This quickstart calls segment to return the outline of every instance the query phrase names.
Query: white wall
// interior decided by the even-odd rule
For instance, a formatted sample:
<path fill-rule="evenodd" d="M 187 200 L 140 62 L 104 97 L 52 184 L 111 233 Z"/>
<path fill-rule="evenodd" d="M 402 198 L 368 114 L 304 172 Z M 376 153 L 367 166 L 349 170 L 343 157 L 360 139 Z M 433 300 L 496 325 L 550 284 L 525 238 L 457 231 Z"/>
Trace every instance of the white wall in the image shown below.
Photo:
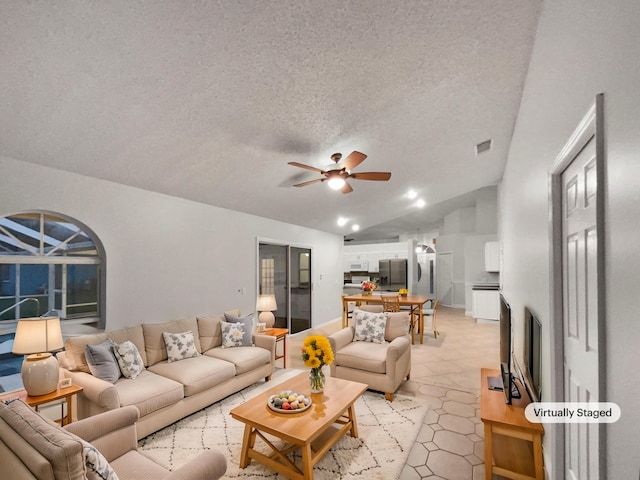
<path fill-rule="evenodd" d="M 640 214 L 640 66 L 640 2 L 633 0 L 602 1 L 598 0 L 550 0 L 545 2 L 500 194 L 500 237 L 503 243 L 504 269 L 501 273 L 505 294 L 514 311 L 516 347 L 522 348 L 523 305 L 529 305 L 538 313 L 543 327 L 543 399 L 550 402 L 549 392 L 553 370 L 550 362 L 548 197 L 547 174 L 559 152 L 600 91 L 605 94 L 606 180 L 606 238 L 602 239 L 605 251 L 607 295 L 606 336 L 606 400 L 618 403 L 622 410 L 622 420 L 606 427 L 607 439 L 606 452 L 602 452 L 608 463 L 608 479 L 638 478 L 640 459 L 638 455 L 640 382 L 638 378 L 640 331 L 638 316 L 640 309 L 640 231 L 637 220 Z M 544 441 L 546 459 L 552 458 L 553 425 L 546 425 Z M 562 472 L 552 471 L 552 478 L 563 479 Z"/>
<path fill-rule="evenodd" d="M 31 210 L 46 210 L 71 216 L 89 227 L 98 235 L 106 250 L 107 266 L 107 290 L 106 317 L 108 330 L 143 322 L 161 322 L 197 314 L 220 313 L 226 309 L 240 307 L 243 312 L 255 311 L 256 295 L 257 237 L 307 246 L 313 248 L 312 269 L 313 292 L 312 315 L 315 326 L 341 316 L 342 270 L 342 237 L 327 233 L 202 204 L 178 198 L 0 157 L 0 216 Z"/>

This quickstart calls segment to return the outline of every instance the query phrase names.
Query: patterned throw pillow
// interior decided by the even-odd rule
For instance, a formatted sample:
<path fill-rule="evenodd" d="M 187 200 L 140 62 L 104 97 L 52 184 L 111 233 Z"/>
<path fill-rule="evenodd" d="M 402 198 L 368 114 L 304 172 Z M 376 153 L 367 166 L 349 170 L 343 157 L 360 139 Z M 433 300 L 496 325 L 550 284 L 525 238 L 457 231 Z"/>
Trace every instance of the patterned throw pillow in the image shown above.
<path fill-rule="evenodd" d="M 168 363 L 188 358 L 196 357 L 200 355 L 196 348 L 193 333 L 189 330 L 188 332 L 178 333 L 163 332 L 163 336 L 166 347 L 168 359 Z"/>
<path fill-rule="evenodd" d="M 242 346 L 253 346 L 253 340 L 252 338 L 253 334 L 253 314 L 248 314 L 242 317 L 235 316 L 225 313 L 225 318 L 227 322 L 232 323 L 241 324 L 243 327 L 243 331 Z"/>
<path fill-rule="evenodd" d="M 222 348 L 228 348 L 232 347 L 245 346 L 243 342 L 245 325 L 239 323 L 221 322 L 222 338 Z"/>
<path fill-rule="evenodd" d="M 365 312 L 357 309 L 353 311 L 353 319 L 355 330 L 354 341 L 360 341 L 371 342 L 381 344 L 386 342 L 384 338 L 386 323 L 386 315 L 384 312 L 380 313 Z"/>
<path fill-rule="evenodd" d="M 79 438 L 83 445 L 85 465 L 86 465 L 86 480 L 119 480 L 119 478 L 106 459 L 93 445 Z"/>
<path fill-rule="evenodd" d="M 116 344 L 114 347 L 114 351 L 123 376 L 130 379 L 135 379 L 144 369 L 143 361 L 135 345 L 130 341 L 128 340 L 121 344 Z"/>

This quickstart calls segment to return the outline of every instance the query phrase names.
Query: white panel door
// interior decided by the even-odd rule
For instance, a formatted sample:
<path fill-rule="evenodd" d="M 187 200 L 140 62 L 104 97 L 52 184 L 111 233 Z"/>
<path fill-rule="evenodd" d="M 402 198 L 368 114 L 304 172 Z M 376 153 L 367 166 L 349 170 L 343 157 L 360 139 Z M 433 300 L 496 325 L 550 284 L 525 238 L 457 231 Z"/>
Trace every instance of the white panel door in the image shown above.
<path fill-rule="evenodd" d="M 599 402 L 598 317 L 598 291 L 596 209 L 596 175 L 595 140 L 591 139 L 562 174 L 563 292 L 564 303 L 563 321 L 565 365 L 565 402 Z M 599 475 L 598 453 L 599 437 L 598 424 L 566 424 L 565 429 L 565 478 L 577 480 L 597 479 Z"/>

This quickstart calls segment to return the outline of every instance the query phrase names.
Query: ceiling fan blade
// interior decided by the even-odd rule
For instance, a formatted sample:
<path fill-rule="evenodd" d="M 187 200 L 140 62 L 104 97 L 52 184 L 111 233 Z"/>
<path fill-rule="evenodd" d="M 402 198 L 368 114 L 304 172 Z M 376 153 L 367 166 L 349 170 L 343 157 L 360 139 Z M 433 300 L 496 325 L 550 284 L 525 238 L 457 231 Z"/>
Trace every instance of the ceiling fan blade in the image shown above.
<path fill-rule="evenodd" d="M 389 180 L 391 177 L 391 172 L 362 172 L 360 173 L 349 174 L 348 178 L 353 178 L 359 180 L 385 181 Z"/>
<path fill-rule="evenodd" d="M 368 157 L 366 155 L 358 151 L 354 151 L 346 158 L 342 164 L 342 166 L 346 171 L 350 171 L 357 166 Z"/>
<path fill-rule="evenodd" d="M 294 166 L 312 171 L 323 174 L 327 173 L 325 171 L 315 167 L 303 164 L 296 162 L 288 162 L 288 164 Z"/>
<path fill-rule="evenodd" d="M 341 189 L 341 192 L 344 194 L 350 193 L 354 190 L 353 189 L 346 181 L 345 184 Z"/>
<path fill-rule="evenodd" d="M 313 184 L 322 182 L 326 180 L 326 178 L 320 178 L 322 179 L 317 179 L 293 185 L 295 187 L 302 187 Z"/>

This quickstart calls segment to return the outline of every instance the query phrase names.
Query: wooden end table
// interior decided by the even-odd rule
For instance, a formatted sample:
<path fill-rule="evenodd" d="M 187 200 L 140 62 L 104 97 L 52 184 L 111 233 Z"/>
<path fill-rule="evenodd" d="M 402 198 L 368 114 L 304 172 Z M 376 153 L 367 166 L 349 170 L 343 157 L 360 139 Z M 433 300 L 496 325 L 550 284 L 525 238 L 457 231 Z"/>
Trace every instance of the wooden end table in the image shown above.
<path fill-rule="evenodd" d="M 525 416 L 524 410 L 530 401 L 527 392 L 521 389 L 522 398 L 514 398 L 511 405 L 506 405 L 503 391 L 489 391 L 487 377 L 492 376 L 500 376 L 500 371 L 481 368 L 480 416 L 484 424 L 485 440 L 485 474 L 487 480 L 492 479 L 494 473 L 510 479 L 525 480 L 544 480 L 544 475 L 542 449 L 542 437 L 544 430 L 542 424 L 529 422 Z"/>
<path fill-rule="evenodd" d="M 29 396 L 24 389 L 13 392 L 0 396 L 0 400 L 6 401 L 14 398 L 18 398 L 22 400 L 37 411 L 39 406 L 58 400 L 63 399 L 67 402 L 67 416 L 61 415 L 60 423 L 64 426 L 72 422 L 73 399 L 76 394 L 83 391 L 82 387 L 75 385 L 71 385 L 70 387 L 60 388 L 51 393 L 39 396 Z M 61 412 L 64 412 L 63 407 L 61 407 Z"/>
<path fill-rule="evenodd" d="M 231 416 L 245 425 L 240 461 L 240 468 L 246 468 L 253 459 L 288 478 L 296 480 L 312 480 L 314 466 L 327 451 L 343 436 L 348 432 L 356 439 L 358 435 L 354 403 L 369 386 L 364 384 L 327 376 L 324 392 L 319 394 L 310 394 L 313 403 L 309 409 L 298 413 L 281 413 L 273 411 L 267 406 L 268 397 L 284 390 L 292 390 L 306 395 L 310 392 L 308 372 L 304 372 L 274 387 L 230 411 Z M 289 459 L 286 455 L 299 448 L 302 454 L 302 470 Z M 271 449 L 271 455 L 266 455 L 253 448 L 258 437 Z M 263 435 L 269 434 L 277 437 L 288 444 L 280 450 Z"/>
<path fill-rule="evenodd" d="M 276 353 L 275 360 L 283 359 L 283 368 L 286 368 L 286 337 L 290 331 L 286 328 L 268 328 L 263 332 L 255 332 L 259 334 L 272 336 L 276 337 Z M 282 342 L 283 346 L 283 355 L 277 355 L 277 346 L 278 342 Z"/>

